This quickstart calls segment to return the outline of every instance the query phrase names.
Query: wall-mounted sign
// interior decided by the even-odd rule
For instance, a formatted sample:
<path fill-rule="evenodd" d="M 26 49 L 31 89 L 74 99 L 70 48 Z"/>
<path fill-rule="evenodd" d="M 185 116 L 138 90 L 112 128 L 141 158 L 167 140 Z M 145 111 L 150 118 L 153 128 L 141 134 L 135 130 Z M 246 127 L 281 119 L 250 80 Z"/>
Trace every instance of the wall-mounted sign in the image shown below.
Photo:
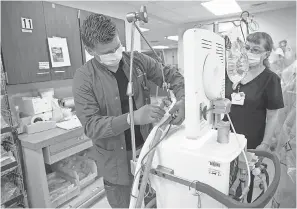
<path fill-rule="evenodd" d="M 48 38 L 48 42 L 50 54 L 51 59 L 52 67 L 58 67 L 71 66 L 68 48 L 67 41 L 67 39 L 65 38 L 54 37 L 52 38 Z"/>
<path fill-rule="evenodd" d="M 39 62 L 39 69 L 50 69 L 49 64 L 49 62 Z"/>
<path fill-rule="evenodd" d="M 32 33 L 32 30 L 28 29 L 22 29 L 22 32 L 31 33 Z"/>
<path fill-rule="evenodd" d="M 24 18 L 22 16 L 21 20 L 22 28 L 23 29 L 33 30 L 33 23 L 32 19 Z"/>

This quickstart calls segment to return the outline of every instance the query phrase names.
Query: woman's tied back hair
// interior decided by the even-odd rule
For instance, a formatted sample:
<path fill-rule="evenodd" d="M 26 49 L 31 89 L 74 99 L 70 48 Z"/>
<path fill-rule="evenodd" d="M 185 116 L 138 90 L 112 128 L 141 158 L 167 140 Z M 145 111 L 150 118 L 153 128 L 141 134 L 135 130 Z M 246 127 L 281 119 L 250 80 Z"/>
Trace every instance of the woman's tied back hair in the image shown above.
<path fill-rule="evenodd" d="M 265 41 L 264 48 L 268 53 L 269 51 L 268 57 L 264 60 L 263 61 L 264 66 L 268 68 L 270 67 L 269 61 L 268 59 L 273 48 L 273 44 L 274 44 L 272 39 L 270 35 L 264 32 L 254 32 L 256 33 L 249 34 L 247 37 L 247 41 L 255 44 L 260 45 L 262 40 L 264 40 Z"/>
<path fill-rule="evenodd" d="M 115 23 L 112 22 L 110 18 L 104 15 L 100 14 L 91 14 L 83 23 L 83 24 L 80 30 L 82 40 L 85 46 L 91 48 L 89 49 L 94 49 L 97 43 L 106 44 L 112 42 L 112 41 L 116 35 L 116 27 Z"/>

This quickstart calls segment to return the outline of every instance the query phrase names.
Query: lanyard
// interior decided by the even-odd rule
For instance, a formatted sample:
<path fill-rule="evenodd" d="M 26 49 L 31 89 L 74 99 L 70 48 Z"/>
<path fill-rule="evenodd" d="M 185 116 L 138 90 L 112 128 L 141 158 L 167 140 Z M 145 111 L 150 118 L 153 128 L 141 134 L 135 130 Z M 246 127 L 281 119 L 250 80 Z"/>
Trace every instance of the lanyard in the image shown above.
<path fill-rule="evenodd" d="M 240 84 L 238 84 L 237 89 L 237 93 L 241 92 L 240 91 L 240 86 L 241 88 Z"/>

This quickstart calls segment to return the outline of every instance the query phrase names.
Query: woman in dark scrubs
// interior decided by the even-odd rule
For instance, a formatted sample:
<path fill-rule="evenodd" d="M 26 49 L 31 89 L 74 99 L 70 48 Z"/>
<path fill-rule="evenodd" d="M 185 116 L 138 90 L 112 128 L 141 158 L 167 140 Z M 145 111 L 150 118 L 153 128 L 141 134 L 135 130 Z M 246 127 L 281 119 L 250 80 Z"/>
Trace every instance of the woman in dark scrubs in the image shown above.
<path fill-rule="evenodd" d="M 246 49 L 248 57 L 249 66 L 249 70 L 247 74 L 237 86 L 235 90 L 233 90 L 231 81 L 227 75 L 226 82 L 226 98 L 230 99 L 232 102 L 230 117 L 237 133 L 245 135 L 248 149 L 257 149 L 268 150 L 270 147 L 270 142 L 276 123 L 278 111 L 277 110 L 284 107 L 281 85 L 281 81 L 278 75 L 277 75 L 269 69 L 269 64 L 268 59 L 273 47 L 273 42 L 271 37 L 267 33 L 261 32 L 257 32 L 247 36 L 246 45 Z M 252 196 L 254 176 L 251 174 L 251 185 L 247 200 L 251 203 Z"/>

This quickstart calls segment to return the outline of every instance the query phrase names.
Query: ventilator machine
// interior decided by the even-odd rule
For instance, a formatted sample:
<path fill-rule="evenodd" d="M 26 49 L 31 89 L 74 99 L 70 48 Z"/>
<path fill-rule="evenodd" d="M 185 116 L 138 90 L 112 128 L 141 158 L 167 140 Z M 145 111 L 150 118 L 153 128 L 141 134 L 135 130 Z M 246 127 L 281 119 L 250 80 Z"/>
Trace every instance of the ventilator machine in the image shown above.
<path fill-rule="evenodd" d="M 277 156 L 268 152 L 246 149 L 247 140 L 244 135 L 237 134 L 229 115 L 231 108 L 231 102 L 225 98 L 225 86 L 226 58 L 225 39 L 212 31 L 196 28 L 186 30 L 183 36 L 185 95 L 185 120 L 182 126 L 172 126 L 170 122 L 174 116 L 169 114 L 169 110 L 173 107 L 176 101 L 172 92 L 168 89 L 171 96 L 166 100 L 171 102 L 166 107 L 166 113 L 163 119 L 153 127 L 137 159 L 135 155 L 135 147 L 132 149 L 134 153 L 131 165 L 134 181 L 131 194 L 130 208 L 149 208 L 154 205 L 159 208 L 244 208 L 265 207 L 276 191 L 280 177 L 280 166 Z M 247 203 L 246 199 L 252 174 L 262 179 L 261 185 L 262 193 L 252 203 Z M 132 23 L 132 37 L 134 32 L 134 28 L 138 28 L 136 21 L 147 22 L 146 8 L 142 7 L 140 12 L 128 13 L 127 18 L 128 22 Z M 263 174 L 267 174 L 265 165 L 261 161 L 264 157 L 272 160 L 274 167 L 274 178 L 270 183 L 268 178 L 263 178 Z M 144 198 L 147 194 L 147 189 L 154 190 L 155 198 L 147 203 Z M 133 71 L 133 39 L 131 40 L 131 57 L 130 70 Z M 132 145 L 135 146 L 135 139 L 132 132 Z M 132 97 L 133 91 L 128 89 L 128 95 Z"/>

